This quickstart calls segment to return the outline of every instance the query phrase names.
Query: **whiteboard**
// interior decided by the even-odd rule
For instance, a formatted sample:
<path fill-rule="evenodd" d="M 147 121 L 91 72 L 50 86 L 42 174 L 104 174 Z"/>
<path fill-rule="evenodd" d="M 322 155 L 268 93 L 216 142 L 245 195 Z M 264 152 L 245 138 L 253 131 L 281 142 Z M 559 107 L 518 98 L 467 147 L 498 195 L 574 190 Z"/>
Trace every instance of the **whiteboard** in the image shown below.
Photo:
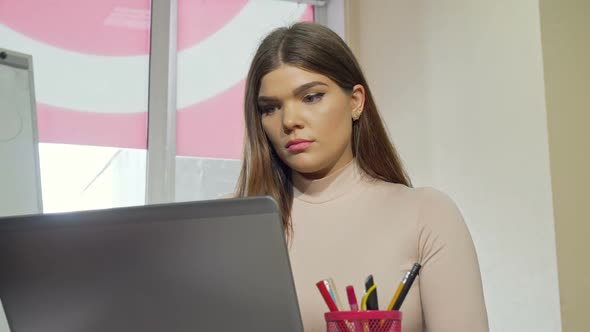
<path fill-rule="evenodd" d="M 9 326 L 3 308 L 2 302 L 0 300 L 0 332 L 10 332 Z"/>
<path fill-rule="evenodd" d="M 42 198 L 39 163 L 37 123 L 36 118 L 36 107 L 33 77 L 32 56 L 11 51 L 0 48 L 0 216 L 42 213 Z"/>

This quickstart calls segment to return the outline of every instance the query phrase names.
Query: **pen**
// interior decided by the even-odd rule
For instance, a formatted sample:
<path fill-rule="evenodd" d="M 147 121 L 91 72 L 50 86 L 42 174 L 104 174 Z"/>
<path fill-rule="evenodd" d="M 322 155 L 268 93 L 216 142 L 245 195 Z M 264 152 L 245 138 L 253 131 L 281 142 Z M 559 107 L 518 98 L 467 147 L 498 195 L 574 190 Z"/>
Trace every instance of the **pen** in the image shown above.
<path fill-rule="evenodd" d="M 316 285 L 320 292 L 330 311 L 333 312 L 339 311 L 326 286 L 324 280 L 317 282 Z M 345 323 L 341 321 L 337 323 L 339 332 L 349 332 L 348 326 Z"/>
<path fill-rule="evenodd" d="M 415 263 L 411 270 L 407 280 L 402 289 L 392 308 L 394 310 L 399 310 L 401 306 L 415 279 L 419 273 L 421 266 L 420 264 L 416 263 Z"/>
<path fill-rule="evenodd" d="M 327 279 L 322 280 L 322 281 L 331 298 L 333 302 L 340 311 L 341 309 L 341 308 L 337 303 L 336 298 L 333 292 L 329 282 Z"/>
<path fill-rule="evenodd" d="M 410 274 L 410 271 L 407 271 L 402 279 L 387 309 L 388 310 L 392 310 L 394 305 L 398 298 L 403 288 L 403 287 L 407 281 Z"/>
<path fill-rule="evenodd" d="M 316 285 L 320 292 L 324 300 L 327 305 L 329 310 L 332 312 L 339 311 L 326 285 L 324 280 L 321 281 L 317 283 L 316 284 Z"/>
<path fill-rule="evenodd" d="M 367 293 L 367 297 L 366 306 L 367 310 L 379 310 L 377 293 L 376 284 L 375 284 L 373 279 L 373 275 L 369 275 L 366 279 L 365 282 L 365 286 Z M 369 289 L 373 289 L 373 291 L 369 292 Z"/>
<path fill-rule="evenodd" d="M 332 296 L 339 310 L 342 310 L 343 308 L 342 301 L 341 303 L 340 297 L 334 282 L 332 278 L 328 278 L 330 279 L 327 279 L 330 289 L 329 289 Z"/>

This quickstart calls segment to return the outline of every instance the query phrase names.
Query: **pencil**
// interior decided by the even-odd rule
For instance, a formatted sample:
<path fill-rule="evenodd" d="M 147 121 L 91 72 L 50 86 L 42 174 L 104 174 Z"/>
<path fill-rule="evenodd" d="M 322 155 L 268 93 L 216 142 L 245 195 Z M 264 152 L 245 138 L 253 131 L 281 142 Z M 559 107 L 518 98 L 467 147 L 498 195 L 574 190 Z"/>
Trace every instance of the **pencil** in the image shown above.
<path fill-rule="evenodd" d="M 392 310 L 394 306 L 394 305 L 398 298 L 410 274 L 410 271 L 407 271 L 402 279 L 387 309 L 388 310 Z"/>

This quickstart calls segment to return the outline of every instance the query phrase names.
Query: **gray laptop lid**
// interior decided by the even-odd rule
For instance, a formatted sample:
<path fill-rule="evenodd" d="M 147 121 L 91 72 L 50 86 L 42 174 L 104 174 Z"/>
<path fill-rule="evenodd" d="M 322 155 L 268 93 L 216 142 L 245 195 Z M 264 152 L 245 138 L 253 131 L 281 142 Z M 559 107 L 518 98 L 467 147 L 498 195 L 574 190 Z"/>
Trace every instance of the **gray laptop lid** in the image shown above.
<path fill-rule="evenodd" d="M 303 331 L 286 245 L 276 203 L 271 198 L 248 198 L 184 203 L 0 219 L 0 295 L 11 332 L 128 331 L 288 331 Z"/>

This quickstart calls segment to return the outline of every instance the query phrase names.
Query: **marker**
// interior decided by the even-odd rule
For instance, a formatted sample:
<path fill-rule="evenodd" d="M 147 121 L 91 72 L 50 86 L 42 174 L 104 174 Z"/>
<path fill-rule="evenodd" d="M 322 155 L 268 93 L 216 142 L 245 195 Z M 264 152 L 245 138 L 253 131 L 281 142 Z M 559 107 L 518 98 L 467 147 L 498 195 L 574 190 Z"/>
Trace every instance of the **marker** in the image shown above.
<path fill-rule="evenodd" d="M 361 305 L 361 310 L 374 310 L 368 308 L 368 303 L 369 297 L 372 293 L 376 291 L 376 286 L 374 283 L 366 292 L 363 296 L 362 298 Z"/>
<path fill-rule="evenodd" d="M 376 284 L 374 282 L 373 277 L 374 276 L 370 275 L 366 278 L 365 282 L 365 286 L 367 298 L 366 304 L 367 310 L 379 310 L 377 292 L 376 288 Z M 369 291 L 370 289 L 374 289 L 370 292 Z"/>
<path fill-rule="evenodd" d="M 394 310 L 399 310 L 401 306 L 415 279 L 419 273 L 421 266 L 420 264 L 416 263 L 415 263 L 411 270 L 407 280 L 402 289 L 392 308 Z"/>
<path fill-rule="evenodd" d="M 357 311 L 360 309 L 359 308 L 354 288 L 352 285 L 350 285 L 346 287 L 348 301 L 350 306 L 351 311 Z M 355 332 L 363 332 L 363 327 L 360 321 L 361 320 L 354 320 L 354 326 Z"/>
<path fill-rule="evenodd" d="M 348 302 L 349 302 L 350 308 L 353 311 L 358 311 L 359 309 L 357 300 L 353 285 L 350 285 L 346 287 Z"/>

